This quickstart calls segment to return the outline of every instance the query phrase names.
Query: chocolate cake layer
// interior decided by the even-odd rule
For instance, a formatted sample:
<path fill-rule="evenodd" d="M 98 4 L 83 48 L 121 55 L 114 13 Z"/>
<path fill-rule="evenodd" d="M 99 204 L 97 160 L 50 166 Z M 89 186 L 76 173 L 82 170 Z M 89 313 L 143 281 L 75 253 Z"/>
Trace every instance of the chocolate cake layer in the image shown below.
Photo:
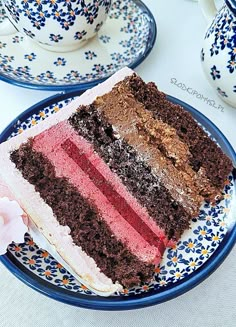
<path fill-rule="evenodd" d="M 113 125 L 122 138 L 126 140 L 140 155 L 150 166 L 159 179 L 165 186 L 171 194 L 175 201 L 182 204 L 191 215 L 197 215 L 200 205 L 203 201 L 202 191 L 204 191 L 206 185 L 204 176 L 200 179 L 202 183 L 200 183 L 199 179 L 189 165 L 187 171 L 181 167 L 185 165 L 186 160 L 179 160 L 179 158 L 187 156 L 179 153 L 179 146 L 176 147 L 176 158 L 178 158 L 178 165 L 170 158 L 166 154 L 162 149 L 163 143 L 159 141 L 159 128 L 154 130 L 149 128 L 146 133 L 140 132 L 140 126 L 143 126 L 143 117 L 145 117 L 147 112 L 141 103 L 137 101 L 129 91 L 125 84 L 119 83 L 112 91 L 96 99 L 95 105 L 98 111 L 101 111 L 109 122 Z M 172 137 L 169 135 L 167 127 L 166 139 L 168 144 L 172 144 L 172 148 L 174 152 Z M 145 129 L 148 125 L 144 123 Z M 161 131 L 164 135 L 166 131 Z M 155 124 L 155 120 L 151 123 Z"/>
<path fill-rule="evenodd" d="M 144 104 L 145 108 L 153 113 L 154 117 L 168 124 L 175 129 L 179 137 L 189 146 L 189 150 L 191 154 L 189 158 L 189 163 L 197 173 L 202 167 L 207 177 L 216 188 L 220 191 L 223 189 L 224 183 L 228 175 L 233 169 L 231 161 L 222 151 L 213 140 L 211 140 L 208 136 L 193 119 L 191 115 L 178 105 L 170 103 L 167 99 L 165 94 L 159 91 L 154 83 L 152 82 L 146 84 L 141 78 L 135 75 L 126 78 L 126 82 L 129 87 L 131 92 L 137 100 Z"/>
<path fill-rule="evenodd" d="M 102 112 L 106 118 L 114 127 L 120 135 L 123 138 L 132 146 L 136 149 L 145 160 L 152 168 L 154 172 L 165 185 L 170 192 L 172 196 L 177 202 L 181 202 L 184 207 L 193 215 L 197 214 L 200 206 L 204 199 L 209 199 L 221 194 L 223 187 L 220 190 L 213 186 L 211 182 L 206 176 L 204 167 L 201 167 L 198 172 L 194 171 L 188 159 L 192 155 L 188 149 L 188 145 L 184 144 L 177 135 L 176 130 L 167 124 L 155 119 L 152 113 L 146 110 L 143 104 L 137 100 L 130 91 L 129 85 L 126 80 L 119 83 L 108 93 L 96 99 L 95 104 L 97 110 Z"/>
<path fill-rule="evenodd" d="M 68 121 L 63 121 L 50 128 L 36 136 L 32 140 L 32 146 L 34 150 L 40 153 L 50 161 L 54 168 L 57 177 L 64 177 L 74 186 L 84 199 L 87 199 L 98 212 L 103 220 L 107 223 L 115 237 L 125 243 L 128 249 L 141 260 L 145 262 L 149 262 L 158 263 L 168 241 L 164 233 L 150 218 L 147 212 L 128 191 L 122 183 L 118 176 L 111 171 L 107 165 L 95 151 L 91 143 L 87 141 L 80 135 L 78 135 Z M 154 246 L 152 242 L 154 236 L 157 241 Z M 143 228 L 138 227 L 140 222 Z M 152 233 L 153 237 L 149 237 Z"/>
<path fill-rule="evenodd" d="M 162 254 L 164 253 L 165 247 L 163 242 L 141 218 L 132 208 L 127 202 L 124 197 L 120 195 L 106 179 L 89 160 L 84 153 L 82 149 L 78 148 L 74 142 L 69 139 L 62 143 L 62 147 L 68 155 L 86 174 L 93 182 L 96 187 L 102 192 L 110 203 L 131 226 L 151 245 L 153 245 L 159 249 Z"/>
<path fill-rule="evenodd" d="M 147 208 L 149 213 L 160 227 L 164 229 L 169 238 L 178 239 L 185 229 L 189 227 L 189 222 L 192 218 L 186 211 L 181 204 L 176 202 L 165 187 L 160 181 L 157 176 L 152 173 L 151 169 L 148 165 L 127 142 L 121 139 L 117 133 L 107 121 L 102 114 L 97 111 L 93 104 L 89 106 L 80 108 L 69 120 L 72 125 L 79 134 L 92 143 L 96 151 L 108 165 L 112 171 L 116 173 L 133 196 L 138 199 L 141 205 Z"/>
<path fill-rule="evenodd" d="M 87 254 L 93 258 L 98 266 L 104 274 L 111 278 L 113 282 L 118 281 L 126 287 L 130 287 L 138 284 L 142 281 L 148 282 L 152 277 L 154 270 L 154 265 L 145 263 L 141 261 L 128 250 L 124 244 L 116 239 L 107 225 L 101 218 L 96 210 L 80 195 L 75 187 L 69 183 L 67 179 L 55 176 L 54 168 L 48 159 L 33 149 L 30 141 L 11 154 L 11 159 L 27 181 L 35 186 L 35 190 L 39 193 L 41 197 L 52 209 L 60 224 L 65 226 L 69 226 L 74 243 L 82 248 Z"/>

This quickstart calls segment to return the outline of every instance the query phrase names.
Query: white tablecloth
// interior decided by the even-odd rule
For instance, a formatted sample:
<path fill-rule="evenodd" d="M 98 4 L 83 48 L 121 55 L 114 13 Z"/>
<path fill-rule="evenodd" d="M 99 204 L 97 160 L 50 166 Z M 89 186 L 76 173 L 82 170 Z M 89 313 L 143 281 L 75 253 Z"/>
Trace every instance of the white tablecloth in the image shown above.
<path fill-rule="evenodd" d="M 148 308 L 133 311 L 113 312 L 101 312 L 77 308 L 54 301 L 32 290 L 19 281 L 0 263 L 0 327 L 21 327 L 32 326 L 36 327 L 51 326 L 71 327 L 76 326 L 87 327 L 114 326 L 183 327 L 187 326 L 196 327 L 202 326 L 211 327 L 231 327 L 236 326 L 236 246 L 232 251 L 223 264 L 207 279 L 194 289 L 175 299 L 165 303 Z M 206 80 L 201 69 L 199 56 L 206 24 L 197 3 L 185 0 L 172 0 L 168 1 L 156 0 L 146 0 L 145 2 L 152 11 L 156 19 L 158 28 L 158 35 L 156 44 L 150 55 L 136 70 L 146 81 L 154 81 L 158 84 L 160 89 L 190 104 L 195 107 L 213 121 L 223 132 L 236 150 L 235 124 L 236 120 L 236 109 L 231 108 L 219 99 Z M 30 90 L 16 87 L 0 81 L 0 96 L 1 100 L 0 115 L 0 131 L 18 114 L 33 104 L 49 96 L 52 92 Z M 203 98 L 215 99 L 216 108 L 209 105 Z M 196 90 L 195 94 L 187 94 L 183 85 Z"/>

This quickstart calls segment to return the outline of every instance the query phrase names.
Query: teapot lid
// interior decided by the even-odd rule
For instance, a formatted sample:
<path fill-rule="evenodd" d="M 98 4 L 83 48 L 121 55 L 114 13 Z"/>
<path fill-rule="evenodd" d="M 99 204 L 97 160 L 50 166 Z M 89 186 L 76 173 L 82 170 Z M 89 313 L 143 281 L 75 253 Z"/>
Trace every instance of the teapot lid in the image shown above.
<path fill-rule="evenodd" d="M 225 0 L 225 2 L 228 7 L 235 16 L 236 14 L 236 0 Z"/>

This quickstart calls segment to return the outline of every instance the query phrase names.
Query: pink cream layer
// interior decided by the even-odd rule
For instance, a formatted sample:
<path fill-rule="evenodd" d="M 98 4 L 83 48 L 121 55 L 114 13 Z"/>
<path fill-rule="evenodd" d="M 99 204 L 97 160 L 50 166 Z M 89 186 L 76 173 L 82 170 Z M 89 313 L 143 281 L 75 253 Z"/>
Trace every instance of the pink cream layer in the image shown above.
<path fill-rule="evenodd" d="M 125 243 L 132 253 L 138 256 L 141 260 L 157 264 L 160 260 L 168 241 L 164 233 L 153 221 L 150 217 L 147 212 L 127 190 L 120 180 L 117 175 L 113 174 L 110 169 L 106 164 L 94 151 L 92 145 L 76 133 L 67 121 L 64 121 L 35 137 L 33 143 L 33 148 L 37 151 L 42 153 L 51 161 L 54 166 L 57 177 L 66 177 L 77 188 L 79 192 L 84 198 L 88 199 L 91 204 L 95 206 L 102 217 L 110 227 L 116 238 Z"/>

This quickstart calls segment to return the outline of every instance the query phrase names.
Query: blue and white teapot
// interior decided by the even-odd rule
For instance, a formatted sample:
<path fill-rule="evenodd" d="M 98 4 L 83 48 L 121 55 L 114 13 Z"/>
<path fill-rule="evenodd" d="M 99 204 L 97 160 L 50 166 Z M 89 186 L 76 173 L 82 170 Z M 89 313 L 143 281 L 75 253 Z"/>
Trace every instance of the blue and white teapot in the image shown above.
<path fill-rule="evenodd" d="M 203 69 L 211 84 L 218 93 L 222 100 L 234 107 L 236 107 L 236 0 L 226 0 L 222 8 L 217 12 L 214 0 L 199 0 L 200 5 L 206 18 L 211 22 L 206 34 L 201 52 L 201 58 Z"/>

